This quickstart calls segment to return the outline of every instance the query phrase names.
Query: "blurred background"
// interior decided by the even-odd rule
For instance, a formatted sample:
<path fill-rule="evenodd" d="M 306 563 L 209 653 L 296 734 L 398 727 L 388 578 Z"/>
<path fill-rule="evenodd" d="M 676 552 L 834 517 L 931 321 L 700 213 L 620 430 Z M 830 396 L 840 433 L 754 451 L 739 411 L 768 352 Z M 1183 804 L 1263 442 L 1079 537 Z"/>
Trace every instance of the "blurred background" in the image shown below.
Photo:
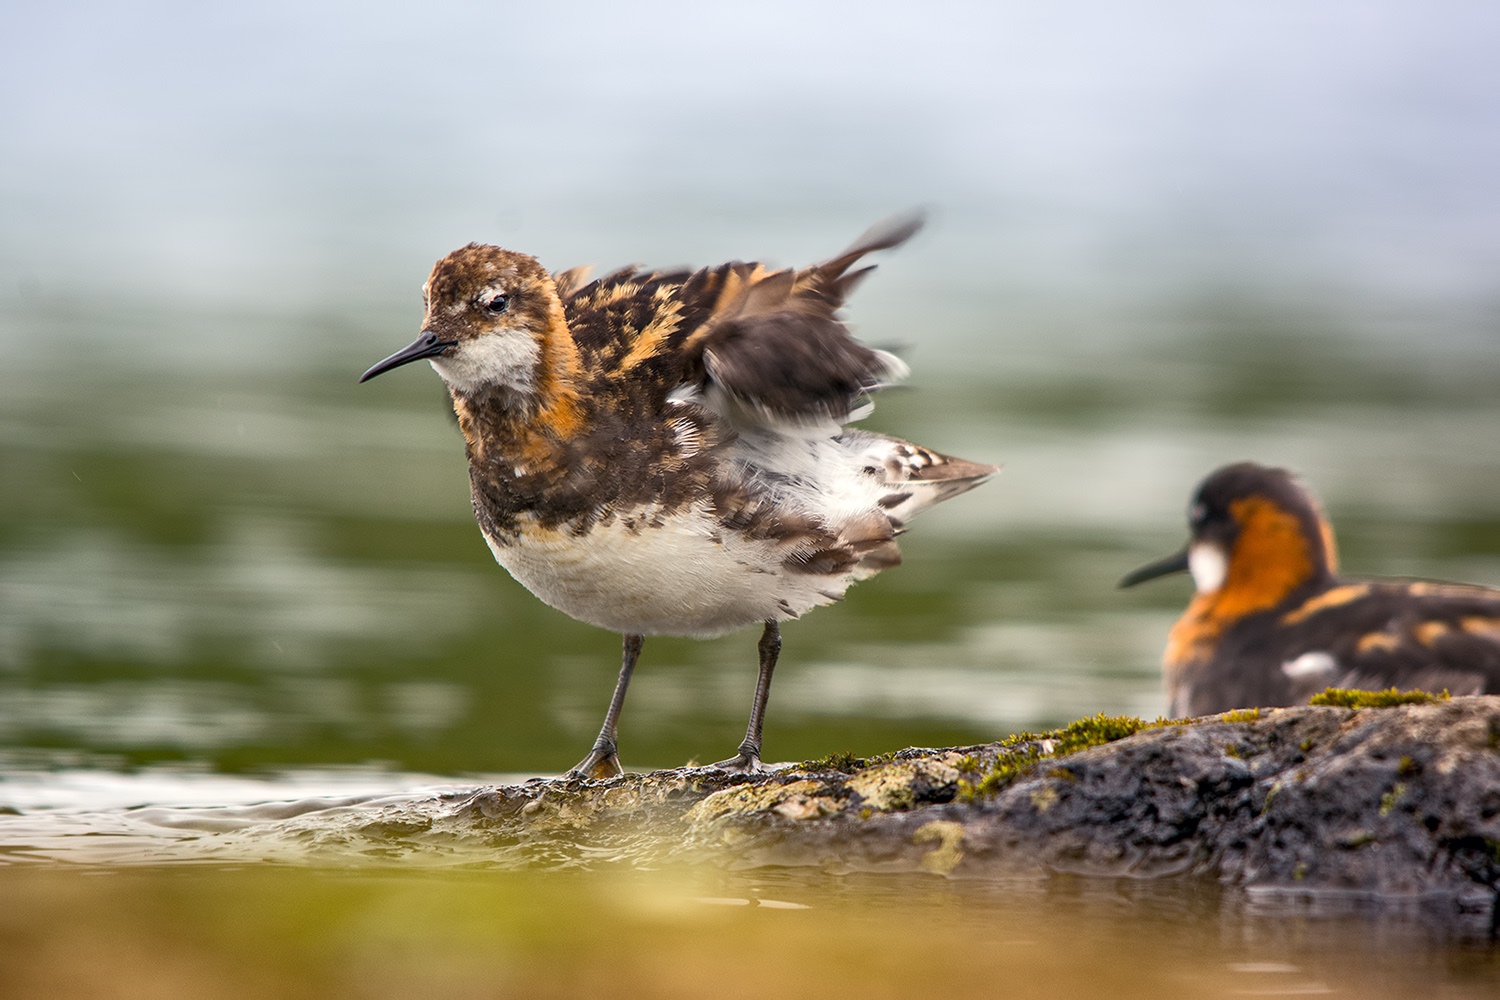
<path fill-rule="evenodd" d="M 495 566 L 470 517 L 463 449 L 438 378 L 418 365 L 358 387 L 358 373 L 417 334 L 421 284 L 433 259 L 472 239 L 535 253 L 547 266 L 713 263 L 734 257 L 800 265 L 832 254 L 878 218 L 926 205 L 932 224 L 859 290 L 849 315 L 864 340 L 902 348 L 915 372 L 911 387 L 885 395 L 869 425 L 972 459 L 1005 464 L 1001 478 L 917 522 L 902 566 L 788 628 L 766 735 L 771 760 L 980 741 L 1097 712 L 1161 713 L 1158 655 L 1188 582 L 1116 592 L 1122 573 L 1181 544 L 1187 495 L 1214 466 L 1247 457 L 1296 468 L 1328 502 L 1349 571 L 1500 582 L 1500 9 L 1466 2 L 924 4 L 484 4 L 85 2 L 9 5 L 0 17 L 0 769 L 185 762 L 223 772 L 350 764 L 445 773 L 560 771 L 582 755 L 599 724 L 618 665 L 618 639 L 546 609 Z M 622 724 L 628 768 L 727 757 L 740 737 L 754 679 L 754 632 L 715 641 L 650 640 Z"/>

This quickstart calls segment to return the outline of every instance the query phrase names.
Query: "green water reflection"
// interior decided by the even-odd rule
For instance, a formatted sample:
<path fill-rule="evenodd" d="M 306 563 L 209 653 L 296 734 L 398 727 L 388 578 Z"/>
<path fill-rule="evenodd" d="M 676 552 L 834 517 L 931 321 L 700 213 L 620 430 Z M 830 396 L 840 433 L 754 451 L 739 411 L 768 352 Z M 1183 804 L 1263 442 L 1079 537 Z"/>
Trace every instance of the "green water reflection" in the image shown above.
<path fill-rule="evenodd" d="M 398 315 L 357 331 L 329 321 L 262 319 L 263 352 L 246 357 L 89 340 L 108 321 L 36 308 L 10 318 L 48 333 L 61 347 L 0 373 L 0 747 L 32 762 L 82 753 L 108 766 L 184 760 L 229 770 L 366 762 L 431 773 L 554 772 L 576 760 L 597 726 L 617 665 L 617 639 L 543 607 L 494 565 L 469 516 L 462 448 L 436 377 L 416 368 L 378 385 L 355 386 L 352 375 L 406 335 Z M 1180 583 L 1123 594 L 1112 588 L 1122 571 L 1179 544 L 1182 506 L 1196 479 L 1221 462 L 1249 457 L 1298 467 L 1329 501 L 1350 570 L 1500 582 L 1498 355 L 1407 351 L 1311 323 L 1294 330 L 1235 310 L 1178 316 L 1179 334 L 1106 340 L 1088 352 L 1007 333 L 972 371 L 917 346 L 915 386 L 887 394 L 870 424 L 958 454 L 1007 465 L 999 479 L 920 520 L 905 542 L 906 564 L 854 589 L 846 602 L 789 625 L 767 730 L 767 751 L 778 760 L 981 741 L 1099 711 L 1154 715 L 1161 710 L 1156 661 L 1167 628 L 1186 595 Z M 726 756 L 739 736 L 753 680 L 753 634 L 709 642 L 650 640 L 621 730 L 627 766 L 644 768 Z M 202 317 L 162 311 L 157 325 L 186 339 Z"/>
<path fill-rule="evenodd" d="M 1312 995 L 1373 998 L 1425 995 L 1436 979 L 1448 998 L 1490 997 L 1499 970 L 1494 950 L 1426 941 L 1417 919 L 1351 935 L 1350 919 L 1293 912 L 1262 916 L 1228 907 L 1212 887 L 1086 880 L 971 886 L 931 877 L 831 877 L 776 871 L 745 875 L 685 871 L 575 877 L 477 871 L 362 873 L 264 867 L 239 871 L 191 869 L 100 872 L 1 868 L 0 973 L 13 996 L 391 997 L 421 995 L 505 997 L 648 996 L 794 997 L 1029 996 L 1207 997 Z"/>

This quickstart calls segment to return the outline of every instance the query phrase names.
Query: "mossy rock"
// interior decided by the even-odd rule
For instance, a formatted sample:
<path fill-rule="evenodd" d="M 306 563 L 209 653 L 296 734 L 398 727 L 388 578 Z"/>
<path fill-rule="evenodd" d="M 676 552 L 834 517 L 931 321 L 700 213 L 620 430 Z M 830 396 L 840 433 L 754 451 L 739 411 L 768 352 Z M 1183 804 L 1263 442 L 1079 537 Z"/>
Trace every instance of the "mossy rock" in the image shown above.
<path fill-rule="evenodd" d="M 1451 696 L 1446 690 L 1437 694 L 1418 690 L 1404 691 L 1394 688 L 1377 691 L 1354 689 L 1329 688 L 1311 698 L 1309 704 L 1317 706 L 1331 706 L 1349 708 L 1386 708 L 1409 704 L 1428 704 L 1449 700 Z"/>
<path fill-rule="evenodd" d="M 1021 733 L 987 745 L 942 749 L 910 749 L 868 760 L 842 755 L 753 776 L 691 767 L 596 782 L 553 780 L 442 796 L 347 833 L 391 843 L 391 830 L 422 812 L 428 822 L 411 838 L 429 846 L 444 839 L 488 845 L 500 863 L 549 866 L 691 862 L 733 865 L 813 865 L 832 870 L 926 871 L 957 878 L 1016 873 L 1152 877 L 1194 875 L 1268 892 L 1304 893 L 1325 890 L 1434 901 L 1481 921 L 1493 918 L 1500 879 L 1500 697 L 1414 698 L 1386 694 L 1352 703 L 1238 712 L 1186 721 L 1096 716 L 1047 733 Z"/>

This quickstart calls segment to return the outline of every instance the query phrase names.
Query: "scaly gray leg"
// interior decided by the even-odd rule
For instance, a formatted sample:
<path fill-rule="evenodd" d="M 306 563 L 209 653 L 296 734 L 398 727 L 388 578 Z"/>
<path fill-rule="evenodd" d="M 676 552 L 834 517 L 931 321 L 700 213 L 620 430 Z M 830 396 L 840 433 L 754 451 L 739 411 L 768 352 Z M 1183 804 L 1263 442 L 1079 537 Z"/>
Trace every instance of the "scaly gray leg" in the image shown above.
<path fill-rule="evenodd" d="M 772 677 L 781 646 L 781 642 L 778 624 L 773 620 L 767 622 L 758 646 L 759 656 L 759 673 L 747 731 L 735 757 L 715 764 L 715 767 L 738 772 L 759 772 L 772 770 L 761 763 L 760 757 L 764 714 Z"/>
<path fill-rule="evenodd" d="M 627 635 L 623 637 L 622 666 L 608 711 L 599 735 L 589 754 L 567 773 L 566 777 L 582 777 L 602 780 L 623 774 L 617 752 L 617 726 L 630 679 L 643 646 L 643 635 Z"/>

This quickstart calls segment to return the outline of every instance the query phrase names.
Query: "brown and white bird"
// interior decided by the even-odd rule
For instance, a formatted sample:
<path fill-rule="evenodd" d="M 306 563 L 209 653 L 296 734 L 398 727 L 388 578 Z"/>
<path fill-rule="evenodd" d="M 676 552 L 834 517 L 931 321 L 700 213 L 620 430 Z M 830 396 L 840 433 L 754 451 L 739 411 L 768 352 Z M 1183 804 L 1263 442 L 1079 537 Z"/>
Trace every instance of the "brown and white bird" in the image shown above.
<path fill-rule="evenodd" d="M 1313 495 L 1286 470 L 1245 462 L 1218 469 L 1200 485 L 1187 510 L 1191 538 L 1185 550 L 1126 575 L 1122 588 L 1176 572 L 1189 571 L 1198 591 L 1170 634 L 1163 662 L 1171 714 L 1184 718 L 1241 708 L 1296 705 L 1329 687 L 1376 690 L 1392 688 L 1464 694 L 1500 693 L 1500 589 L 1412 580 L 1361 580 L 1339 577 L 1333 530 Z"/>
<path fill-rule="evenodd" d="M 620 774 L 616 724 L 645 635 L 712 637 L 760 623 L 759 674 L 745 738 L 724 769 L 759 770 L 764 709 L 780 646 L 779 622 L 840 599 L 851 584 L 900 562 L 896 538 L 916 513 L 982 483 L 996 468 L 949 457 L 898 439 L 842 426 L 866 413 L 869 393 L 907 374 L 901 360 L 853 340 L 838 311 L 868 268 L 852 269 L 866 254 L 903 243 L 921 224 L 911 218 L 876 228 L 828 262 L 793 271 L 736 261 L 691 272 L 623 269 L 588 283 L 584 268 L 551 274 L 529 255 L 472 243 L 437 261 L 424 287 L 426 316 L 418 340 L 368 369 L 360 381 L 423 358 L 446 381 L 466 444 L 473 508 L 480 530 L 498 562 L 538 598 L 578 620 L 624 634 L 623 662 L 613 697 L 594 748 L 570 773 L 599 778 Z"/>

